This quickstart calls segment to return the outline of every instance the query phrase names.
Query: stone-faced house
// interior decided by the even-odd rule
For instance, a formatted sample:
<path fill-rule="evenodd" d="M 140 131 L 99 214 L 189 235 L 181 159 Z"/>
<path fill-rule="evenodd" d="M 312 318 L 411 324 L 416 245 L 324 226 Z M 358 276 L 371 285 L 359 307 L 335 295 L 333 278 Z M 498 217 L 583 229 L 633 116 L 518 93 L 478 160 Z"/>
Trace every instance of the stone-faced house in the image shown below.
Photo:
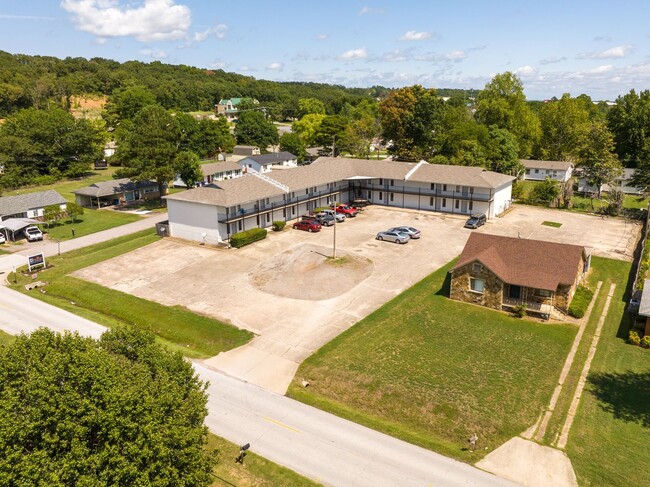
<path fill-rule="evenodd" d="M 529 312 L 534 312 L 549 318 L 554 307 L 566 313 L 577 286 L 583 279 L 590 266 L 590 254 L 586 248 L 582 246 L 528 239 L 523 239 L 472 232 L 457 263 L 451 271 L 451 298 L 496 309 L 507 309 L 524 304 Z"/>

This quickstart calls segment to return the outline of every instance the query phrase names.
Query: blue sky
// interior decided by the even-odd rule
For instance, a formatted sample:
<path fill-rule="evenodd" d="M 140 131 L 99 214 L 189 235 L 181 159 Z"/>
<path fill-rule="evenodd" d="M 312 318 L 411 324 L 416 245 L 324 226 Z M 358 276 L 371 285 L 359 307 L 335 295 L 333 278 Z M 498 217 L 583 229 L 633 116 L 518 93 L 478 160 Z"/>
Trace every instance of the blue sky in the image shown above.
<path fill-rule="evenodd" d="M 621 2 L 599 0 L 529 1 L 500 0 L 468 1 L 418 1 L 294 0 L 288 1 L 234 0 L 1 0 L 0 5 L 0 49 L 13 53 L 149 61 L 222 69 L 264 79 L 325 82 L 357 87 L 377 85 L 396 87 L 417 84 L 435 88 L 482 88 L 494 74 L 510 70 L 521 76 L 528 99 L 543 99 L 569 92 L 574 95 L 585 93 L 596 99 L 614 99 L 632 89 L 650 89 L 650 1 L 628 0 Z"/>

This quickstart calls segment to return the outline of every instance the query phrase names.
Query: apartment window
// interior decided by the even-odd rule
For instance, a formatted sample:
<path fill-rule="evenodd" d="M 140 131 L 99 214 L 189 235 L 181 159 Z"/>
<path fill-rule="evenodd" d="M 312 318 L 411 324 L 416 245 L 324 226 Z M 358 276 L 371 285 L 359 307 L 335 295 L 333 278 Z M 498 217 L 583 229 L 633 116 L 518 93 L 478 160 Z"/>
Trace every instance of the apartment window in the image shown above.
<path fill-rule="evenodd" d="M 446 193 L 447 189 L 447 184 L 443 184 L 443 191 L 445 191 Z"/>
<path fill-rule="evenodd" d="M 393 202 L 394 200 L 394 193 L 390 193 L 390 201 Z"/>
<path fill-rule="evenodd" d="M 474 278 L 470 278 L 470 290 L 473 292 L 482 294 L 484 291 L 484 279 Z"/>
<path fill-rule="evenodd" d="M 258 227 L 260 224 L 260 218 L 259 214 L 257 215 L 256 216 L 256 223 Z"/>
<path fill-rule="evenodd" d="M 296 208 L 294 205 L 292 208 L 292 215 L 294 215 L 295 217 L 296 212 Z"/>
<path fill-rule="evenodd" d="M 471 212 L 473 209 L 473 201 L 470 201 L 469 204 L 469 211 Z"/>
<path fill-rule="evenodd" d="M 266 198 L 266 204 L 268 205 L 270 202 L 269 198 Z"/>
<path fill-rule="evenodd" d="M 237 211 L 240 212 L 241 210 L 241 205 L 237 205 Z"/>
<path fill-rule="evenodd" d="M 472 194 L 474 193 L 474 189 L 473 187 L 469 187 L 469 193 Z"/>
<path fill-rule="evenodd" d="M 459 209 L 459 200 L 455 200 L 455 209 Z"/>
<path fill-rule="evenodd" d="M 529 168 L 525 170 L 525 173 L 528 175 L 530 175 L 530 170 Z"/>
<path fill-rule="evenodd" d="M 383 193 L 381 192 L 379 192 L 379 201 L 382 201 L 383 197 Z"/>
<path fill-rule="evenodd" d="M 372 192 L 370 191 L 368 191 L 368 199 L 371 200 L 372 198 Z"/>
<path fill-rule="evenodd" d="M 444 198 L 443 197 L 441 206 L 444 208 L 446 208 L 446 198 Z"/>
<path fill-rule="evenodd" d="M 292 198 L 296 197 L 295 196 L 295 192 L 292 192 L 291 195 Z"/>
<path fill-rule="evenodd" d="M 379 180 L 379 185 L 383 185 L 383 180 L 381 177 Z"/>
<path fill-rule="evenodd" d="M 434 206 L 434 198 L 432 197 L 430 197 L 430 206 Z"/>
<path fill-rule="evenodd" d="M 313 192 L 315 192 L 317 191 L 317 187 L 313 187 L 312 191 L 313 189 Z"/>
<path fill-rule="evenodd" d="M 266 215 L 266 222 L 269 223 L 270 221 L 270 215 L 268 212 Z"/>
<path fill-rule="evenodd" d="M 539 169 L 535 169 L 535 174 L 539 174 Z"/>
<path fill-rule="evenodd" d="M 393 186 L 394 186 L 394 181 L 392 178 L 390 181 L 390 185 Z"/>
<path fill-rule="evenodd" d="M 242 231 L 242 220 L 239 220 L 238 223 L 238 231 Z"/>
<path fill-rule="evenodd" d="M 460 185 L 456 185 L 456 187 L 455 192 L 459 192 L 461 191 L 461 187 Z"/>
<path fill-rule="evenodd" d="M 229 208 L 228 213 L 230 214 L 234 214 L 236 212 L 236 208 L 237 207 L 233 206 Z"/>
<path fill-rule="evenodd" d="M 309 193 L 309 189 L 306 189 L 305 192 L 306 195 L 310 194 Z"/>
<path fill-rule="evenodd" d="M 431 183 L 430 188 L 431 190 L 435 190 L 435 183 Z"/>
<path fill-rule="evenodd" d="M 475 272 L 479 273 L 482 272 L 483 268 L 482 264 L 478 263 L 473 263 L 472 266 L 472 271 Z"/>
<path fill-rule="evenodd" d="M 227 231 L 229 235 L 233 233 L 232 230 L 232 224 L 227 224 Z"/>
<path fill-rule="evenodd" d="M 286 208 L 283 208 L 283 218 L 286 218 L 287 214 L 286 216 Z"/>
<path fill-rule="evenodd" d="M 552 296 L 552 292 L 548 290 L 538 289 L 537 288 L 534 292 L 535 296 L 541 297 L 548 298 Z"/>

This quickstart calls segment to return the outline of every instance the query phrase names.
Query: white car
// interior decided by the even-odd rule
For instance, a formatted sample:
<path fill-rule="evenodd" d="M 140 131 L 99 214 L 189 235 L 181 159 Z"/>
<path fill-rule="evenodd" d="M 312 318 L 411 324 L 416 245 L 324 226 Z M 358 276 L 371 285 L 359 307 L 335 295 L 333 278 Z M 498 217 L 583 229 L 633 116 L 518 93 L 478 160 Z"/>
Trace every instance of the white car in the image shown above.
<path fill-rule="evenodd" d="M 2 244 L 6 242 L 6 238 L 4 234 L 5 233 L 0 232 L 0 244 Z"/>
<path fill-rule="evenodd" d="M 43 240 L 43 235 L 41 231 L 38 227 L 34 226 L 29 226 L 23 230 L 23 233 L 28 241 L 32 242 L 33 241 L 38 241 Z"/>

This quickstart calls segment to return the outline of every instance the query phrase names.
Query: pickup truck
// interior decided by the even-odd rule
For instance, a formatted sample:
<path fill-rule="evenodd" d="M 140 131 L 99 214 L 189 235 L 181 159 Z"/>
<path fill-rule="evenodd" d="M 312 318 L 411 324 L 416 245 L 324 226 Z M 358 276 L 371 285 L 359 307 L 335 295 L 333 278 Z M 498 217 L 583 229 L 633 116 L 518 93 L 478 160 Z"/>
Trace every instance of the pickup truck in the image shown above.
<path fill-rule="evenodd" d="M 43 240 L 43 235 L 39 228 L 35 226 L 30 226 L 26 228 L 25 228 L 23 232 L 24 235 L 29 242 Z"/>
<path fill-rule="evenodd" d="M 357 209 L 348 205 L 341 204 L 341 205 L 336 206 L 335 210 L 338 213 L 344 214 L 347 217 L 356 217 L 358 213 Z"/>
<path fill-rule="evenodd" d="M 337 222 L 344 222 L 346 218 L 346 215 L 342 213 L 337 212 L 333 209 L 325 209 L 316 214 L 318 215 L 316 216 L 329 216 L 335 218 Z"/>

